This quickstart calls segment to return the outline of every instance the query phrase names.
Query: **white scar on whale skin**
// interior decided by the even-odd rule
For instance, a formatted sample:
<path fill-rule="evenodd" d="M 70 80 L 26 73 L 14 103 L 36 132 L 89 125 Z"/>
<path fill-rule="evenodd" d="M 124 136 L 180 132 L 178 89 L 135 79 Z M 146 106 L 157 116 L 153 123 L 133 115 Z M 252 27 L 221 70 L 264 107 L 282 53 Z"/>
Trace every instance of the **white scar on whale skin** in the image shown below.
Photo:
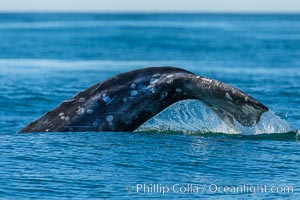
<path fill-rule="evenodd" d="M 106 106 L 113 102 L 117 97 L 117 95 L 116 95 L 112 98 L 111 99 L 108 95 L 104 94 L 102 95 L 102 99 L 106 104 Z"/>
<path fill-rule="evenodd" d="M 151 84 L 149 85 L 154 85 L 155 84 L 160 80 L 156 78 L 152 78 L 149 83 Z"/>
<path fill-rule="evenodd" d="M 105 94 L 103 94 L 102 96 L 102 100 L 106 103 L 107 106 L 111 101 L 111 100 L 109 96 Z"/>
<path fill-rule="evenodd" d="M 166 91 L 164 92 L 160 95 L 160 100 L 162 100 L 166 98 L 168 94 L 168 92 Z"/>
<path fill-rule="evenodd" d="M 95 96 L 91 99 L 94 100 L 99 99 L 102 95 L 103 94 L 99 94 Z"/>
<path fill-rule="evenodd" d="M 107 115 L 106 118 L 106 120 L 109 124 L 111 127 L 113 125 L 113 121 L 114 119 L 113 115 Z"/>
<path fill-rule="evenodd" d="M 182 89 L 178 88 L 176 88 L 176 92 L 178 93 L 182 92 Z"/>
<path fill-rule="evenodd" d="M 85 112 L 87 112 L 87 114 L 93 114 L 94 112 L 94 110 L 93 109 L 89 109 Z"/>
<path fill-rule="evenodd" d="M 130 93 L 131 96 L 135 96 L 139 94 L 140 93 L 136 90 L 132 90 Z"/>
<path fill-rule="evenodd" d="M 84 102 L 85 100 L 85 98 L 81 97 L 79 100 L 79 102 Z"/>
<path fill-rule="evenodd" d="M 70 117 L 68 116 L 63 115 L 66 114 L 62 112 L 60 113 L 59 114 L 59 118 L 62 120 L 69 121 Z M 49 121 L 45 121 L 46 125 L 48 122 Z"/>
<path fill-rule="evenodd" d="M 78 115 L 82 115 L 84 112 L 84 108 L 83 108 L 79 106 L 78 107 L 78 108 L 76 112 Z"/>
<path fill-rule="evenodd" d="M 227 91 L 226 93 L 226 97 L 232 101 L 233 101 L 233 100 L 229 93 Z"/>
<path fill-rule="evenodd" d="M 98 121 L 94 121 L 93 123 L 92 121 L 92 126 L 94 127 L 98 127 L 99 124 Z"/>
<path fill-rule="evenodd" d="M 130 86 L 131 89 L 135 89 L 136 88 L 136 84 L 134 83 L 133 82 Z"/>

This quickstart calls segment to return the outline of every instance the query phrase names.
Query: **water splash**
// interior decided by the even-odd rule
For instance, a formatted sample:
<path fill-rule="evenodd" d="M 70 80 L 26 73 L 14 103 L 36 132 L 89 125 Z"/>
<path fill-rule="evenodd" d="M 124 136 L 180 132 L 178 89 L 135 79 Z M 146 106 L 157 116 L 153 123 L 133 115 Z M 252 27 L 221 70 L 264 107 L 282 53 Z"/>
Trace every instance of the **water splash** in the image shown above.
<path fill-rule="evenodd" d="M 267 134 L 276 133 L 283 133 L 287 132 L 292 131 L 289 125 L 286 121 L 282 119 L 278 116 L 272 111 L 270 110 L 262 115 L 260 120 L 258 124 L 256 126 L 252 127 L 245 127 L 236 122 L 235 123 L 236 126 L 240 133 L 241 133 L 244 135 L 260 134 L 269 133 Z"/>
<path fill-rule="evenodd" d="M 263 114 L 260 121 L 256 126 L 252 127 L 245 127 L 241 125 L 235 121 L 236 128 L 231 127 L 224 122 L 210 109 L 197 100 L 184 100 L 174 104 L 157 115 L 149 120 L 135 131 L 142 132 L 146 131 L 167 132 L 181 132 L 189 134 L 198 133 L 214 132 L 218 133 L 237 134 L 250 135 L 268 133 L 282 133 L 287 132 L 291 130 L 287 122 L 283 120 L 271 111 Z"/>

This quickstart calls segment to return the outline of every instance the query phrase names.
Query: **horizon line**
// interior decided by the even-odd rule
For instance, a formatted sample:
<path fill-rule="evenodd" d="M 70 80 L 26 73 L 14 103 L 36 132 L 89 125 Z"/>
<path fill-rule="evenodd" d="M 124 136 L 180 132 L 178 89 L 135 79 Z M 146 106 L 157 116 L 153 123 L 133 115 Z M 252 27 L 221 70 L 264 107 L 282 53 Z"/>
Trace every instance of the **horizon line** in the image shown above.
<path fill-rule="evenodd" d="M 153 10 L 154 11 L 148 10 L 142 11 L 130 10 L 126 11 L 110 10 L 0 10 L 0 14 L 11 13 L 84 13 L 89 14 L 87 13 L 96 14 L 300 14 L 300 11 L 268 11 L 270 10 L 262 11 L 238 11 L 234 10 L 230 11 L 226 10 L 222 11 L 204 11 L 206 10 L 200 11 L 186 11 L 176 10 L 172 11 L 166 10 L 157 11 Z"/>

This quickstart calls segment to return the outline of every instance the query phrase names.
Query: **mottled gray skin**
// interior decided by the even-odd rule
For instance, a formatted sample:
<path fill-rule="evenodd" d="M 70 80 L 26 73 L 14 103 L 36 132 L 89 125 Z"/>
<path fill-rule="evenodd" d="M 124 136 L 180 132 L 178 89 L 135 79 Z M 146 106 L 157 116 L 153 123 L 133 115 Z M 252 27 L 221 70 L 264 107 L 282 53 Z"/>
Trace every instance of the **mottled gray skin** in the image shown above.
<path fill-rule="evenodd" d="M 115 132 L 126 131 L 133 131 L 148 120 L 172 104 L 181 100 L 190 99 L 198 99 L 208 106 L 214 111 L 226 122 L 234 127 L 234 119 L 244 126 L 253 126 L 258 122 L 262 113 L 269 109 L 257 101 L 250 96 L 231 86 L 218 81 L 205 78 L 179 68 L 169 67 L 151 67 L 120 74 L 102 82 L 98 83 L 79 93 L 69 100 L 62 102 L 59 106 L 43 115 L 43 116 L 24 127 L 20 132 L 54 132 L 85 131 L 111 131 Z"/>

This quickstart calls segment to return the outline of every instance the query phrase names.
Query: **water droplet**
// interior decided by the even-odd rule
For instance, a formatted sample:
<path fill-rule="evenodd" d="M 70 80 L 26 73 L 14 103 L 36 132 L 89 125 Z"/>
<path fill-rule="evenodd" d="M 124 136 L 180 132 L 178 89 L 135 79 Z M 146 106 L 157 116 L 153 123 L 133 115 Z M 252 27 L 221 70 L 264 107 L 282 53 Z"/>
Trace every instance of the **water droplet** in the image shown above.
<path fill-rule="evenodd" d="M 63 116 L 64 114 L 62 111 L 60 114 L 59 112 L 59 116 Z"/>
<path fill-rule="evenodd" d="M 127 98 L 124 97 L 122 100 L 125 104 L 127 102 Z"/>
<path fill-rule="evenodd" d="M 66 116 L 65 119 L 65 121 L 69 121 L 70 117 L 68 116 Z"/>

